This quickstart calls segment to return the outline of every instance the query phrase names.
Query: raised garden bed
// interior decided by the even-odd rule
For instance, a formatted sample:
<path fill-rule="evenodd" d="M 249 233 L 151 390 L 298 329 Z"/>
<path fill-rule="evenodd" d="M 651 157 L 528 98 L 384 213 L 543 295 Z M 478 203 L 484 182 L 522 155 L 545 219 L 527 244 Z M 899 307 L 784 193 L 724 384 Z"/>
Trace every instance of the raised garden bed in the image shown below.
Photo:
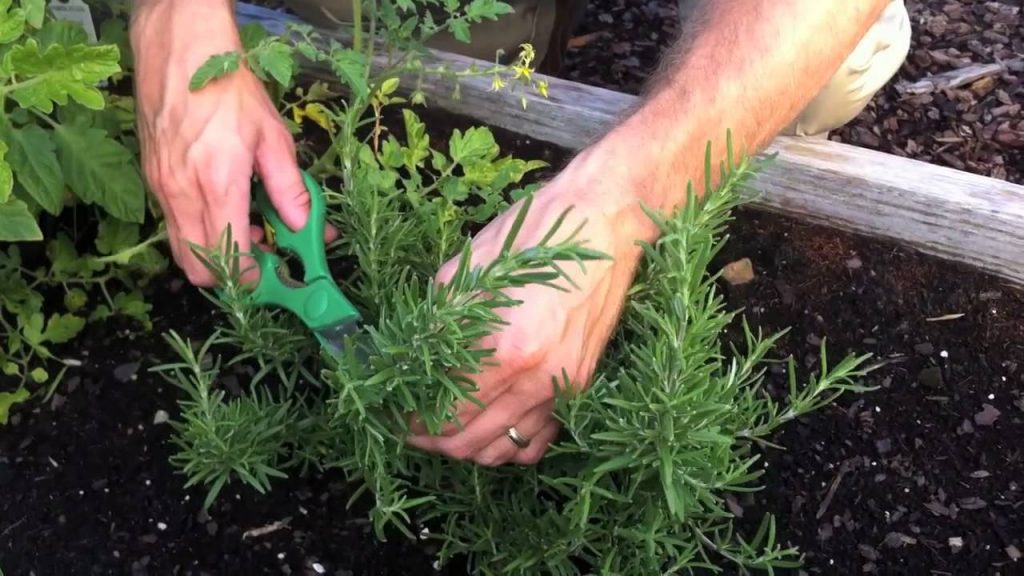
<path fill-rule="evenodd" d="M 890 244 L 801 223 L 783 216 L 741 209 L 729 229 L 731 238 L 711 268 L 750 257 L 755 280 L 735 287 L 720 281 L 729 309 L 744 308 L 750 323 L 768 333 L 791 328 L 772 352 L 773 357 L 793 356 L 804 373 L 814 368 L 821 340 L 826 337 L 836 362 L 844 352 L 871 352 L 886 363 L 862 381 L 878 390 L 844 396 L 834 405 L 786 425 L 773 439 L 787 450 L 767 450 L 763 491 L 731 500 L 729 508 L 741 517 L 737 529 L 753 535 L 763 512 L 776 514 L 779 544 L 798 546 L 806 556 L 803 569 L 811 573 L 1013 573 L 1023 534 L 1021 474 L 1024 462 L 1016 441 L 1023 431 L 1024 296 L 998 278 Z M 433 545 L 408 541 L 396 533 L 388 544 L 377 541 L 361 507 L 345 510 L 351 491 L 334 473 L 276 482 L 270 495 L 230 485 L 208 513 L 200 512 L 204 490 L 182 488 L 183 479 L 169 463 L 171 430 L 160 411 L 177 420 L 181 392 L 147 369 L 175 359 L 161 335 L 170 330 L 202 340 L 223 320 L 213 306 L 171 270 L 146 290 L 146 301 L 153 303 L 151 332 L 121 319 L 91 325 L 61 353 L 82 360 L 82 366 L 69 368 L 50 402 L 15 405 L 9 426 L 0 428 L 0 494 L 0 563 L 3 573 L 237 573 L 431 574 Z M 571 152 L 495 129 L 502 150 L 523 158 L 542 158 L 557 167 Z M 445 142 L 453 129 L 473 125 L 468 119 L 443 114 L 427 116 L 432 142 Z M 769 390 L 786 388 L 786 374 L 774 369 L 768 379 Z M 228 390 L 252 375 L 243 371 L 221 380 Z M 440 573 L 462 574 L 457 563 Z"/>

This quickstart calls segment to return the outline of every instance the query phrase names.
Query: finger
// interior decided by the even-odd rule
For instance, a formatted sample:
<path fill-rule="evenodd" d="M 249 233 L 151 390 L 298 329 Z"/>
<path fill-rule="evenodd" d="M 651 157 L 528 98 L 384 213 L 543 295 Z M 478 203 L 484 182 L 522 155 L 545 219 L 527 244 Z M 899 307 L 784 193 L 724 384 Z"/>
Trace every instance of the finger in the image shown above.
<path fill-rule="evenodd" d="M 558 420 L 551 418 L 541 431 L 536 434 L 531 440 L 530 446 L 524 449 L 517 451 L 512 458 L 512 462 L 524 465 L 534 465 L 540 461 L 550 446 L 556 439 L 561 429 L 561 424 Z"/>
<path fill-rule="evenodd" d="M 528 450 L 537 451 L 539 442 L 543 440 L 537 435 L 546 428 L 553 419 L 552 414 L 554 402 L 546 402 L 529 411 L 521 420 L 514 425 L 519 434 L 529 441 L 529 445 L 525 448 L 518 447 L 508 435 L 508 427 L 501 431 L 500 436 L 496 438 L 487 446 L 478 452 L 472 459 L 478 463 L 487 466 L 499 466 L 514 460 L 521 451 Z M 543 445 L 539 453 L 543 453 Z"/>
<path fill-rule="evenodd" d="M 265 235 L 265 231 L 262 227 L 255 225 L 250 225 L 250 239 L 252 243 L 258 243 L 262 244 Z"/>
<path fill-rule="evenodd" d="M 546 353 L 544 349 L 529 343 L 531 336 L 525 329 L 512 326 L 504 332 L 483 338 L 480 342 L 473 344 L 475 348 L 502 349 L 485 360 L 486 367 L 479 375 L 468 375 L 477 384 L 477 391 L 471 394 L 486 406 L 505 393 L 514 382 L 530 382 L 539 379 L 550 381 L 550 373 L 541 369 Z M 467 427 L 484 409 L 469 399 L 456 404 L 458 422 Z M 426 428 L 415 414 L 410 421 L 410 429 L 413 434 L 422 435 L 427 433 Z M 442 435 L 453 435 L 461 430 L 456 424 L 452 423 L 442 427 Z"/>
<path fill-rule="evenodd" d="M 306 224 L 310 210 L 310 198 L 297 163 L 293 138 L 284 127 L 275 127 L 263 131 L 256 155 L 257 170 L 266 187 L 268 197 L 284 223 L 292 230 L 298 230 Z"/>
<path fill-rule="evenodd" d="M 502 435 L 514 424 L 520 421 L 528 411 L 534 407 L 528 398 L 520 395 L 502 394 L 476 418 L 471 421 L 462 431 L 450 436 L 436 436 L 422 435 L 414 436 L 409 439 L 410 444 L 424 450 L 443 454 L 449 457 L 460 460 L 471 459 L 480 451 Z"/>
<path fill-rule="evenodd" d="M 339 234 L 336 228 L 328 222 L 325 226 L 325 230 L 324 237 L 325 243 L 331 243 L 339 238 Z"/>
<path fill-rule="evenodd" d="M 503 394 L 509 386 L 510 381 L 504 381 L 502 374 L 489 367 L 475 376 L 475 384 L 476 390 L 469 394 L 477 399 L 483 406 L 471 400 L 464 400 L 455 403 L 456 422 L 443 423 L 440 435 L 447 436 L 453 435 L 462 431 L 496 398 Z M 409 422 L 410 432 L 415 435 L 426 435 L 428 431 L 421 417 L 417 414 L 412 414 Z"/>
<path fill-rule="evenodd" d="M 181 192 L 183 190 L 200 190 L 199 182 L 192 171 L 182 171 L 171 176 L 161 185 L 168 220 L 173 222 L 176 230 L 175 236 L 169 238 L 176 261 L 192 284 L 201 287 L 213 287 L 215 279 L 208 269 L 197 259 L 193 251 L 193 245 L 204 246 L 208 245 L 207 229 L 204 223 L 204 203 L 198 196 Z"/>
<path fill-rule="evenodd" d="M 264 251 L 271 251 L 272 247 L 267 242 L 265 237 L 266 235 L 264 230 L 261 226 L 252 225 L 250 228 L 250 237 L 251 243 L 255 250 L 256 247 Z"/>
<path fill-rule="evenodd" d="M 236 251 L 245 254 L 251 249 L 251 224 L 249 211 L 250 201 L 250 183 L 252 176 L 252 161 L 245 153 L 235 153 L 218 157 L 212 156 L 201 165 L 199 176 L 200 185 L 206 209 L 203 216 L 209 247 L 237 257 Z M 238 264 L 243 272 L 242 281 L 253 281 L 256 272 L 252 258 L 246 256 L 241 258 Z M 230 226 L 231 246 L 222 245 L 227 239 L 225 234 Z"/>

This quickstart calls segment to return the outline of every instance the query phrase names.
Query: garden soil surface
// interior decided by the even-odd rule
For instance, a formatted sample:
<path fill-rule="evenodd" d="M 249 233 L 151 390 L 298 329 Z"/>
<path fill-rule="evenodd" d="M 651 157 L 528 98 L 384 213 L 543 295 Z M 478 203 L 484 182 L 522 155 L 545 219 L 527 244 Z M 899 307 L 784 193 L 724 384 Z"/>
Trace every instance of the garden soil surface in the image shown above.
<path fill-rule="evenodd" d="M 790 328 L 774 355 L 795 357 L 803 376 L 817 368 L 819 342 L 826 340 L 831 364 L 847 353 L 872 353 L 882 365 L 863 381 L 877 390 L 843 397 L 834 405 L 789 424 L 775 439 L 784 449 L 766 451 L 762 491 L 730 502 L 743 530 L 751 535 L 764 512 L 778 515 L 778 541 L 799 547 L 806 554 L 803 572 L 819 574 L 1023 574 L 1024 535 L 1024 295 L 989 277 L 891 245 L 799 223 L 774 215 L 741 210 L 715 267 L 748 258 L 754 278 L 741 286 L 721 282 L 731 308 L 743 308 L 751 324 L 769 333 Z M 6 576 L 66 574 L 310 574 L 357 575 L 431 574 L 431 556 L 420 542 L 377 542 L 359 510 L 345 510 L 349 490 L 334 477 L 314 477 L 279 482 L 268 497 L 231 488 L 208 515 L 200 512 L 201 490 L 183 488 L 184 479 L 168 464 L 170 425 L 153 421 L 162 410 L 175 418 L 178 391 L 147 370 L 172 358 L 160 334 L 171 329 L 201 339 L 218 321 L 209 303 L 173 272 L 152 286 L 154 328 L 147 334 L 128 324 L 93 325 L 67 356 L 81 360 L 48 404 L 30 403 L 15 408 L 10 426 L 0 428 L 0 568 Z M 991 110 L 981 100 L 977 120 L 966 120 L 960 104 L 902 102 L 891 88 L 856 122 L 833 137 L 853 140 L 858 128 L 881 133 L 877 147 L 945 163 L 948 155 L 971 170 L 1013 180 L 1020 176 L 1020 148 L 985 136 Z M 581 32 L 614 31 L 574 51 L 564 75 L 628 90 L 635 88 L 674 32 L 675 0 L 636 2 L 593 0 Z M 940 15 L 978 28 L 1009 3 L 913 2 L 914 23 Z M 943 51 L 976 40 L 995 55 L 993 36 L 976 33 L 966 40 L 951 33 L 915 39 L 915 54 L 931 43 Z M 503 133 L 502 144 L 521 155 L 546 158 L 557 166 L 565 154 Z M 995 87 L 1020 101 L 1020 88 L 1003 75 Z M 961 142 L 936 142 L 937 129 L 960 132 Z M 915 79 L 936 67 L 910 63 L 904 74 Z M 785 375 L 773 369 L 768 382 L 777 391 L 786 385 Z M 611 48 L 622 67 L 597 65 Z M 962 19 L 947 16 L 955 4 Z"/>

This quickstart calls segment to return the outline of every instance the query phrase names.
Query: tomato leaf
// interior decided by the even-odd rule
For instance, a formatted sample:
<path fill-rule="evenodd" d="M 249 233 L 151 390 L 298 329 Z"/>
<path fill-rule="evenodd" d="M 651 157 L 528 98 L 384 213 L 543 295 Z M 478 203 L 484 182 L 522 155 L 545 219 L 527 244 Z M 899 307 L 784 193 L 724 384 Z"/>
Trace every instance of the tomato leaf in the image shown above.
<path fill-rule="evenodd" d="M 55 152 L 56 147 L 50 132 L 32 123 L 19 129 L 0 121 L 0 137 L 11 145 L 8 158 L 10 165 L 17 177 L 18 182 L 31 197 L 48 213 L 56 215 L 61 211 L 65 184 L 63 174 Z"/>
<path fill-rule="evenodd" d="M 455 129 L 449 142 L 449 154 L 454 162 L 470 166 L 483 161 L 493 159 L 499 152 L 499 148 L 490 130 L 482 127 L 471 127 L 464 134 L 461 130 Z"/>
<path fill-rule="evenodd" d="M 129 34 L 123 21 L 119 19 L 110 19 L 105 21 L 101 24 L 99 41 L 104 44 L 113 44 L 118 46 L 122 59 L 122 66 L 126 68 L 131 68 L 134 64 L 134 54 L 131 47 Z"/>
<path fill-rule="evenodd" d="M 44 19 L 46 7 L 46 0 L 21 0 L 22 7 L 25 12 L 25 18 L 29 25 L 37 29 L 42 27 Z"/>
<path fill-rule="evenodd" d="M 13 190 L 13 176 L 12 169 L 6 157 L 8 151 L 8 145 L 2 140 L 0 140 L 0 203 L 6 203 L 9 199 Z"/>
<path fill-rule="evenodd" d="M 201 65 L 193 75 L 190 81 L 189 88 L 194 91 L 202 88 L 212 81 L 238 70 L 240 66 L 241 58 L 241 54 L 236 51 L 232 51 L 214 55 Z"/>
<path fill-rule="evenodd" d="M 58 156 L 72 192 L 85 203 L 99 205 L 112 215 L 128 222 L 142 223 L 145 213 L 145 193 L 141 175 L 136 165 L 134 156 L 124 145 L 109 137 L 104 130 L 85 126 L 81 124 L 62 124 L 55 131 Z"/>
<path fill-rule="evenodd" d="M 366 97 L 370 91 L 366 81 L 367 62 L 365 55 L 360 52 L 350 49 L 343 49 L 334 54 L 331 60 L 332 69 L 339 78 L 347 83 L 356 96 Z"/>
<path fill-rule="evenodd" d="M 264 42 L 249 54 L 248 61 L 250 66 L 261 79 L 266 79 L 268 75 L 284 87 L 290 87 L 295 69 L 295 64 L 291 48 L 280 42 Z"/>
<path fill-rule="evenodd" d="M 108 255 L 130 248 L 139 243 L 139 228 L 137 224 L 112 218 L 103 218 L 100 223 L 95 243 L 98 253 Z"/>
<path fill-rule="evenodd" d="M 0 424 L 5 425 L 9 422 L 9 414 L 11 407 L 25 401 L 30 397 L 30 392 L 22 387 L 12 393 L 8 392 L 0 392 Z"/>
<path fill-rule="evenodd" d="M 251 22 L 239 27 L 239 32 L 243 50 L 248 51 L 254 50 L 263 40 L 269 36 L 267 30 L 260 24 L 256 22 Z"/>
<path fill-rule="evenodd" d="M 454 37 L 461 42 L 466 43 L 470 43 L 470 30 L 469 23 L 464 20 L 451 20 L 449 24 L 450 30 Z"/>
<path fill-rule="evenodd" d="M 0 18 L 0 44 L 5 44 L 13 42 L 22 36 L 26 20 L 26 15 L 24 10 L 20 8 L 8 11 L 4 8 L 5 13 Z"/>
<path fill-rule="evenodd" d="M 71 21 L 63 20 L 49 20 L 44 25 L 34 36 L 44 50 L 52 45 L 60 45 L 68 47 L 78 45 L 89 44 L 89 37 L 85 30 L 78 24 Z"/>
<path fill-rule="evenodd" d="M 82 45 L 66 46 L 53 43 L 43 50 L 36 39 L 30 37 L 24 44 L 11 48 L 6 57 L 13 72 L 18 75 L 19 81 L 11 91 L 10 96 L 24 108 L 33 107 L 45 113 L 52 113 L 54 104 L 65 105 L 71 99 L 88 108 L 95 110 L 103 109 L 105 102 L 104 95 L 95 85 L 120 71 L 118 47 L 111 45 Z"/>
<path fill-rule="evenodd" d="M 45 341 L 57 344 L 68 342 L 76 336 L 85 326 L 85 319 L 73 314 L 52 314 L 48 320 L 45 332 L 44 331 L 41 338 Z"/>
<path fill-rule="evenodd" d="M 88 302 L 88 295 L 80 288 L 73 288 L 64 295 L 64 303 L 70 312 L 80 311 Z"/>
<path fill-rule="evenodd" d="M 4 203 L 0 204 L 0 241 L 10 242 L 31 241 L 39 241 L 44 238 L 35 218 L 29 210 L 25 202 L 16 198 L 10 198 Z"/>

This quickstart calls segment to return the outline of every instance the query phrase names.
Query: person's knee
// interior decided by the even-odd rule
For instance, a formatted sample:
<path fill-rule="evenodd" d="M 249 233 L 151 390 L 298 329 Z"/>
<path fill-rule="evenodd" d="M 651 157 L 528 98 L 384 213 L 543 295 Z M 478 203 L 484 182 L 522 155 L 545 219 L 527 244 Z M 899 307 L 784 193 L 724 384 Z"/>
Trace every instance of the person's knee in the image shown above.
<path fill-rule="evenodd" d="M 789 135 L 804 136 L 818 136 L 837 129 L 855 119 L 868 105 L 873 98 L 898 72 L 909 54 L 912 34 L 910 18 L 903 0 L 893 0 L 880 18 L 872 27 L 827 84 L 803 111 L 782 133 Z"/>

